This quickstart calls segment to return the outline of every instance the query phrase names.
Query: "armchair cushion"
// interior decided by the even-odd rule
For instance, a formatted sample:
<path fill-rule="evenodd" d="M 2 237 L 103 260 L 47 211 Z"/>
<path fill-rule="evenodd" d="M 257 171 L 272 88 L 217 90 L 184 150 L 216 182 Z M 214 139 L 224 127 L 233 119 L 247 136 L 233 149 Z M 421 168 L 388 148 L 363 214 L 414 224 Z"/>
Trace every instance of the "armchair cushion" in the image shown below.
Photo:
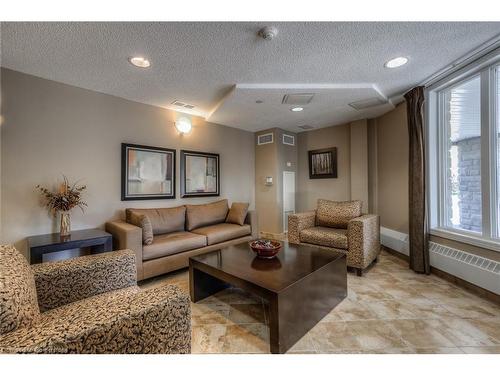
<path fill-rule="evenodd" d="M 141 291 L 135 286 L 116 291 L 99 295 L 63 306 L 41 315 L 39 322 L 31 327 L 16 330 L 0 337 L 0 352 L 21 353 L 189 353 L 191 340 L 190 323 L 190 304 L 189 297 L 174 285 Z"/>
<path fill-rule="evenodd" d="M 34 274 L 40 309 L 44 311 L 99 294 L 136 285 L 136 271 L 134 254 L 130 249 L 95 255 L 84 256 L 61 261 L 37 264 L 32 266 Z"/>
<path fill-rule="evenodd" d="M 23 255 L 18 252 L 13 246 L 3 244 L 0 248 L 0 335 L 30 325 L 37 320 L 40 314 L 38 304 L 34 277 L 29 265 Z"/>
<path fill-rule="evenodd" d="M 328 247 L 347 250 L 348 246 L 347 229 L 341 229 L 317 226 L 318 227 L 314 227 L 305 229 L 300 232 L 300 242 L 308 243 Z"/>
<path fill-rule="evenodd" d="M 362 202 L 358 200 L 354 201 L 349 201 L 339 202 L 322 199 L 318 199 L 317 206 L 317 217 L 316 215 L 317 225 L 322 226 L 336 228 L 347 229 L 349 220 L 361 216 L 361 210 Z"/>

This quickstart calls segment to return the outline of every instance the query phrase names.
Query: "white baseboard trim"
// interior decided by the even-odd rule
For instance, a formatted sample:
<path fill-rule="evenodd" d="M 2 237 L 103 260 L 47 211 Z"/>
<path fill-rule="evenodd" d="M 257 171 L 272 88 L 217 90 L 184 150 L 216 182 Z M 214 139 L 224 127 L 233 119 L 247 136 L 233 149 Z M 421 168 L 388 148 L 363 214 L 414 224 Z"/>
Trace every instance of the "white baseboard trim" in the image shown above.
<path fill-rule="evenodd" d="M 408 235 L 385 227 L 381 227 L 380 232 L 380 240 L 382 245 L 405 255 L 409 255 L 408 239 Z"/>
<path fill-rule="evenodd" d="M 439 244 L 430 241 L 429 246 L 430 260 L 431 266 L 485 289 L 500 295 L 500 262 L 498 262 L 475 255 L 462 250 Z M 385 227 L 381 227 L 380 236 L 381 240 L 381 244 L 391 249 L 409 256 L 408 235 Z"/>

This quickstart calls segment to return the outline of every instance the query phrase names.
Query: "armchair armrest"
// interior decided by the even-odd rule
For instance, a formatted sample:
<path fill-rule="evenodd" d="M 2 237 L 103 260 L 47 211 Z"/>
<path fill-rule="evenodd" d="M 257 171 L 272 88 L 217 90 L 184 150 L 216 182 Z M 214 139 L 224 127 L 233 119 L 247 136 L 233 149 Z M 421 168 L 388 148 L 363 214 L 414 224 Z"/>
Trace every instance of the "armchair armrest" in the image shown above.
<path fill-rule="evenodd" d="M 308 211 L 308 212 L 292 214 L 288 216 L 288 239 L 290 243 L 300 244 L 300 232 L 305 229 L 310 228 L 315 226 L 316 216 L 316 210 L 312 211 Z"/>
<path fill-rule="evenodd" d="M 191 331 L 190 326 L 191 314 L 189 297 L 177 287 L 170 286 L 154 288 L 140 292 L 113 293 L 88 299 L 42 314 L 42 318 L 35 325 L 15 330 L 0 336 L 0 352 L 9 353 L 189 353 L 191 345 Z"/>
<path fill-rule="evenodd" d="M 353 267 L 364 269 L 380 254 L 380 232 L 379 215 L 364 215 L 348 221 L 348 243 L 347 262 Z"/>
<path fill-rule="evenodd" d="M 36 264 L 31 266 L 34 274 L 39 305 L 42 312 L 48 310 L 95 295 L 118 289 L 136 285 L 136 279 L 135 256 L 131 250 L 120 251 L 74 258 L 57 262 Z"/>
<path fill-rule="evenodd" d="M 253 239 L 257 239 L 259 237 L 259 233 L 258 220 L 257 213 L 254 209 L 250 211 L 249 210 L 245 219 L 245 224 L 249 224 L 251 227 L 251 235 Z"/>
<path fill-rule="evenodd" d="M 105 226 L 107 232 L 112 233 L 114 246 L 116 250 L 125 249 L 131 249 L 135 254 L 137 274 L 137 280 L 143 280 L 143 247 L 142 228 L 122 221 L 115 221 L 113 222 L 107 222 Z"/>

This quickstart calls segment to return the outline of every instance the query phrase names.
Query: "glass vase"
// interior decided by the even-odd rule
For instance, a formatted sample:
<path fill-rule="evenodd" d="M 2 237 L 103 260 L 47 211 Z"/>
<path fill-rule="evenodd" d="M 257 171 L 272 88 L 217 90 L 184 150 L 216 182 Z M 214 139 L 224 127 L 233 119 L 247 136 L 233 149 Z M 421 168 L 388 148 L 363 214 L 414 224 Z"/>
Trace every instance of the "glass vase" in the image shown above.
<path fill-rule="evenodd" d="M 71 231 L 71 226 L 70 213 L 67 211 L 60 211 L 60 236 L 63 237 L 69 236 Z"/>

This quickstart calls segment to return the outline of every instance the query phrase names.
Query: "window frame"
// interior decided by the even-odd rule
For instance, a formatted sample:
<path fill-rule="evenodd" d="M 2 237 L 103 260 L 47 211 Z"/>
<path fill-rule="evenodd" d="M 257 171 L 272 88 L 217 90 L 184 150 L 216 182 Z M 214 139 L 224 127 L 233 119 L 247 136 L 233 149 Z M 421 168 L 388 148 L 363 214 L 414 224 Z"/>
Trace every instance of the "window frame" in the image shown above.
<path fill-rule="evenodd" d="M 498 192 L 497 162 L 497 141 L 497 115 L 495 86 L 497 77 L 500 73 L 500 49 L 496 49 L 481 58 L 432 84 L 425 89 L 426 101 L 426 133 L 427 179 L 429 183 L 427 191 L 427 206 L 429 214 L 430 234 L 493 250 L 500 251 L 500 236 L 499 219 L 497 216 Z M 458 229 L 446 225 L 447 216 L 446 197 L 447 190 L 446 171 L 448 146 L 446 121 L 447 117 L 445 98 L 446 91 L 480 75 L 480 94 L 481 102 L 480 107 L 481 129 L 481 183 L 482 205 L 482 233 Z"/>

